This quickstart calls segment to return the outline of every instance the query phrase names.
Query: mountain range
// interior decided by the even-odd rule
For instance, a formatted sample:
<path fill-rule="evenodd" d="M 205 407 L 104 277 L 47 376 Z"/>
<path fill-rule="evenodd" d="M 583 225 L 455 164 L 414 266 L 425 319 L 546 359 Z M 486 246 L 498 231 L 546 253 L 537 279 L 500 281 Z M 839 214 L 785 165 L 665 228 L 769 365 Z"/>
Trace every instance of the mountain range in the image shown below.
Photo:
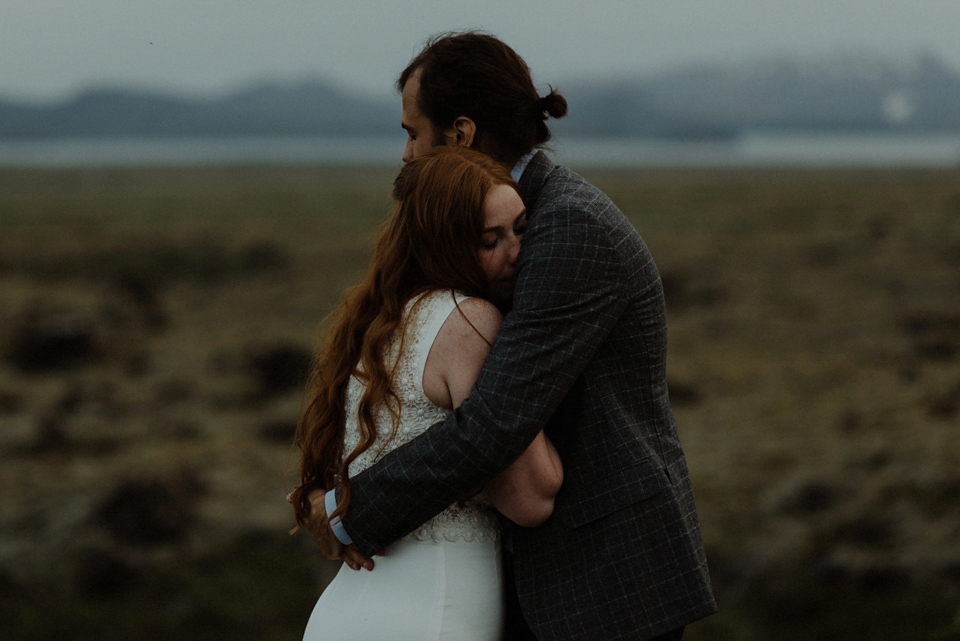
<path fill-rule="evenodd" d="M 652 75 L 589 81 L 570 80 L 558 87 L 570 104 L 568 117 L 551 124 L 555 132 L 568 136 L 682 138 L 730 138 L 746 131 L 770 130 L 785 131 L 929 132 L 960 131 L 960 73 L 929 53 L 898 60 L 868 53 L 842 53 L 802 59 L 774 57 L 737 63 L 692 66 Z M 175 96 L 161 92 L 119 88 L 91 88 L 57 104 L 31 104 L 0 98 L 0 139 L 133 136 L 193 136 L 284 135 L 349 136 L 395 134 L 399 126 L 399 97 L 362 97 L 318 79 L 295 83 L 262 82 L 221 98 Z"/>

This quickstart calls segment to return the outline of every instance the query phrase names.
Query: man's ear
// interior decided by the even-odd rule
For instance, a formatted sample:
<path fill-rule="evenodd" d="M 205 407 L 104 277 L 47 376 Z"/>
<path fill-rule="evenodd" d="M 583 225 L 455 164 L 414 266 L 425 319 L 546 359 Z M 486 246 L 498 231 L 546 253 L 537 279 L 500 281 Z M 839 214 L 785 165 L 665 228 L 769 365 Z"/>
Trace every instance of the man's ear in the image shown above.
<path fill-rule="evenodd" d="M 446 130 L 444 134 L 447 144 L 463 145 L 470 149 L 473 146 L 476 136 L 477 131 L 475 122 L 472 119 L 462 116 L 455 119 L 451 127 Z"/>

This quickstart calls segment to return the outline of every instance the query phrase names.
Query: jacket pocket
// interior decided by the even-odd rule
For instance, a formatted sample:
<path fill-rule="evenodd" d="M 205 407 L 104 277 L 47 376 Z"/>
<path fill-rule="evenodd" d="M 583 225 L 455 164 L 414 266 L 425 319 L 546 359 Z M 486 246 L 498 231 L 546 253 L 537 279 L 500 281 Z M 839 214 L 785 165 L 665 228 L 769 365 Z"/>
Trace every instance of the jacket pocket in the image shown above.
<path fill-rule="evenodd" d="M 564 497 L 558 496 L 557 514 L 567 527 L 576 528 L 606 516 L 618 510 L 661 493 L 664 489 L 667 482 L 663 472 L 646 461 L 642 463 L 619 470 L 601 479 L 581 487 L 571 487 Z"/>

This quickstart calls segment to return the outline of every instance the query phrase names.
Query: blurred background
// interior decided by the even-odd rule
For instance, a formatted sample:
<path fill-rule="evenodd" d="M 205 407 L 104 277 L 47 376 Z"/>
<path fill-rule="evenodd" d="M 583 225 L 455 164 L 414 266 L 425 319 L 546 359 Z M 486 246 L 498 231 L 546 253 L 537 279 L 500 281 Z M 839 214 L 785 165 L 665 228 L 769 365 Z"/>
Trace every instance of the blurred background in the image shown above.
<path fill-rule="evenodd" d="M 635 224 L 656 257 L 666 292 L 670 334 L 669 385 L 696 492 L 720 613 L 688 628 L 689 639 L 960 639 L 960 130 L 960 4 L 947 0 L 774 3 L 759 0 L 551 2 L 374 1 L 160 2 L 6 0 L 0 4 L 0 524 L 0 637 L 19 639 L 300 638 L 312 605 L 338 567 L 321 559 L 294 525 L 284 497 L 294 482 L 292 436 L 303 398 L 303 380 L 325 317 L 366 264 L 404 143 L 395 78 L 431 34 L 474 28 L 498 35 L 524 56 L 542 93 L 555 87 L 569 99 L 570 116 L 553 124 L 552 154 L 604 189 Z"/>

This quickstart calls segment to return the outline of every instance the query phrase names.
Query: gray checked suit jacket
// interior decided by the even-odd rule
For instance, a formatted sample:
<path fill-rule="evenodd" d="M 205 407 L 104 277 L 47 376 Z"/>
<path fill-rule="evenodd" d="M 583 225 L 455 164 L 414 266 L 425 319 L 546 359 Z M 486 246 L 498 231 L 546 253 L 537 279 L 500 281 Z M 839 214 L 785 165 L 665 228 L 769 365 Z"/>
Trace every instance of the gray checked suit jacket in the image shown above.
<path fill-rule="evenodd" d="M 685 625 L 715 611 L 690 479 L 669 401 L 665 377 L 667 335 L 661 281 L 649 251 L 629 221 L 603 193 L 566 168 L 554 165 L 542 152 L 533 157 L 519 183 L 528 206 L 528 226 L 518 263 L 515 299 L 469 399 L 448 418 L 352 480 L 352 502 L 342 523 L 363 554 L 374 554 L 485 483 L 515 460 L 541 429 L 545 429 L 564 461 L 565 477 L 553 515 L 539 528 L 513 528 L 516 588 L 524 616 L 538 639 L 645 639 Z"/>

